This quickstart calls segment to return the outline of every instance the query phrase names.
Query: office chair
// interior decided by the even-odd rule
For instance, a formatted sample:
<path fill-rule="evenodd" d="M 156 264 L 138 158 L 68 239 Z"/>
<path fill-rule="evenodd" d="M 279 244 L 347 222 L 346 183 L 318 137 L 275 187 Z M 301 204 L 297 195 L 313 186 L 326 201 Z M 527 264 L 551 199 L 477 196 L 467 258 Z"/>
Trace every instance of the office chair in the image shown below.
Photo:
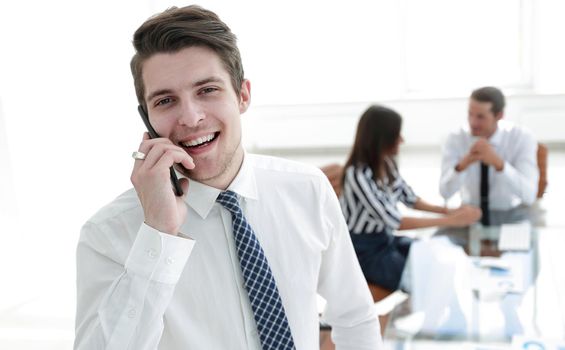
<path fill-rule="evenodd" d="M 539 177 L 537 197 L 538 199 L 542 198 L 544 194 L 548 184 L 547 176 L 548 160 L 548 147 L 544 144 L 538 142 L 537 157 L 537 163 L 539 170 Z"/>

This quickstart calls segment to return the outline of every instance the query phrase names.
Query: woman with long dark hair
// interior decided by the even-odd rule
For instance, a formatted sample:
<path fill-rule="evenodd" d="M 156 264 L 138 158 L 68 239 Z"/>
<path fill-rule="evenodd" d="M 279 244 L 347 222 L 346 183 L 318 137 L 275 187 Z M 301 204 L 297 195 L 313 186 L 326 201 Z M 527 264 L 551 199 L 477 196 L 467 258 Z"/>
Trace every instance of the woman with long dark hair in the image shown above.
<path fill-rule="evenodd" d="M 481 217 L 480 209 L 469 206 L 463 206 L 457 209 L 449 209 L 445 207 L 433 205 L 418 197 L 400 175 L 394 158 L 398 153 L 400 144 L 403 140 L 401 134 L 402 118 L 397 112 L 382 106 L 371 106 L 363 114 L 360 119 L 353 148 L 344 168 L 343 185 L 340 197 L 341 206 L 346 219 L 356 253 L 365 276 L 369 282 L 390 290 L 396 290 L 399 286 L 401 276 L 412 240 L 410 238 L 392 235 L 395 230 L 412 229 L 437 226 L 466 226 L 477 221 Z M 436 217 L 410 217 L 402 216 L 397 206 L 399 201 L 414 209 L 441 214 Z"/>

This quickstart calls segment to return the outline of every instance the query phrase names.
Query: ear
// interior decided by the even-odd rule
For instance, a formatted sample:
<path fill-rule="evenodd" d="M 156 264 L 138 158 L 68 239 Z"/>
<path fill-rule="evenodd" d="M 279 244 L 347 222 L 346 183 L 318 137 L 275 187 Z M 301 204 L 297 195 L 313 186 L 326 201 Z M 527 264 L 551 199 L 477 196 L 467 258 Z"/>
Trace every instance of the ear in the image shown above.
<path fill-rule="evenodd" d="M 250 102 L 251 97 L 250 94 L 250 84 L 249 80 L 245 79 L 242 83 L 240 94 L 239 98 L 240 98 L 239 106 L 240 114 L 242 114 L 248 109 Z"/>
<path fill-rule="evenodd" d="M 502 111 L 498 113 L 495 116 L 495 117 L 497 121 L 501 120 L 504 116 L 504 112 Z"/>

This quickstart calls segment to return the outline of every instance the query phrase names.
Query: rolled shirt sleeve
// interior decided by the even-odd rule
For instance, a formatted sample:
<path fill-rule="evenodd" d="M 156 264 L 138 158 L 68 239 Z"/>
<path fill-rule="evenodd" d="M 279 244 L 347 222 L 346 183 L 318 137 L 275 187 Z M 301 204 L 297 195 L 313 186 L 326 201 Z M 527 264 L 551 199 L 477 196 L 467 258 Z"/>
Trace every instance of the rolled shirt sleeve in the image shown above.
<path fill-rule="evenodd" d="M 413 190 L 406 182 L 404 179 L 399 176 L 398 179 L 399 184 L 401 188 L 399 199 L 399 200 L 407 206 L 413 208 L 418 199 L 418 197 Z"/>

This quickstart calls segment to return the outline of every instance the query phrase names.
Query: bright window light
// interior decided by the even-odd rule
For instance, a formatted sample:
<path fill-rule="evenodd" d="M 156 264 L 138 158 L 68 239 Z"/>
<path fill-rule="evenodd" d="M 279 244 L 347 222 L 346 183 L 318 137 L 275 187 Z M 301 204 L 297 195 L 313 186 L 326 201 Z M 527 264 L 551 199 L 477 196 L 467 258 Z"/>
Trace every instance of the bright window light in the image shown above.
<path fill-rule="evenodd" d="M 404 38 L 406 63 L 407 89 L 412 92 L 421 92 L 440 91 L 445 95 L 448 91 L 461 90 L 466 93 L 477 86 L 491 85 L 506 88 L 530 87 L 531 81 L 529 65 L 531 52 L 523 49 L 530 46 L 527 23 L 533 13 L 524 13 L 524 1 L 508 0 L 489 1 L 485 0 L 452 1 L 446 0 L 431 0 L 425 1 L 405 0 L 404 22 L 405 30 Z"/>

